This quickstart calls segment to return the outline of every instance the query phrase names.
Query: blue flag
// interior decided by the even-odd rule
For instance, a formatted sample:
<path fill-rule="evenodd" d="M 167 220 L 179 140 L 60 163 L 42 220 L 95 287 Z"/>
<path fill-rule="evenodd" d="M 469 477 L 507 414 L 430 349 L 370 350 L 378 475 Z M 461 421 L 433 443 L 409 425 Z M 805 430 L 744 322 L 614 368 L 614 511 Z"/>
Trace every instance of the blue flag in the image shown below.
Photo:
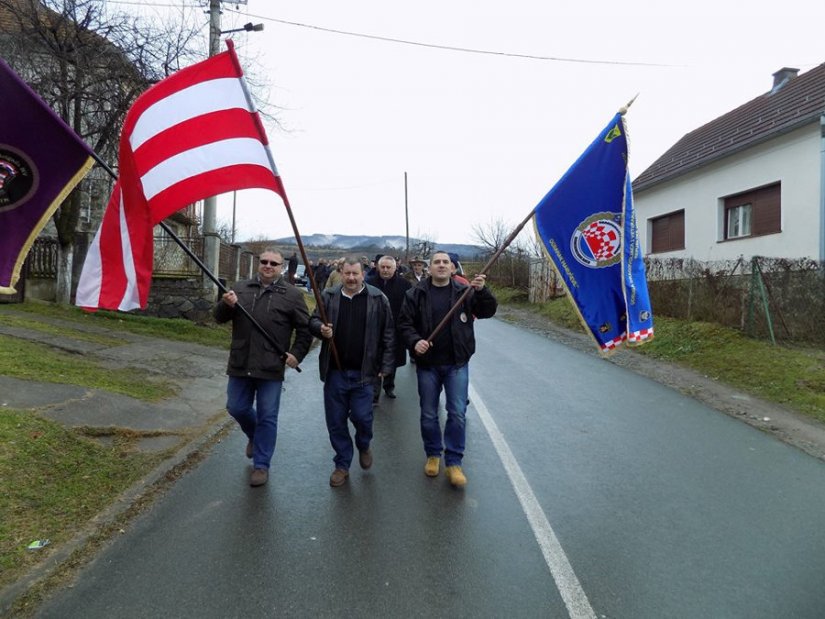
<path fill-rule="evenodd" d="M 609 352 L 625 341 L 632 345 L 642 344 L 653 337 L 652 314 L 633 208 L 632 191 L 627 165 L 628 155 L 627 133 L 623 115 L 619 112 L 607 126 L 535 208 L 534 224 L 547 254 L 564 281 L 572 302 L 582 321 L 602 352 Z"/>

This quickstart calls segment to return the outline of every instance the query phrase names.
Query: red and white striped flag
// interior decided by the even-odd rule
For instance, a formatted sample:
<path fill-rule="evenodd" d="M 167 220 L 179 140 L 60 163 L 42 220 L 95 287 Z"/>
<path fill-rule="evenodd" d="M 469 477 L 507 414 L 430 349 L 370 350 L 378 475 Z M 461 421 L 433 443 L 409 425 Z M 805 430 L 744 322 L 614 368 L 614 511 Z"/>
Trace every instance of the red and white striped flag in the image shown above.
<path fill-rule="evenodd" d="M 155 85 L 138 98 L 127 113 L 119 145 L 119 176 L 99 229 L 86 257 L 76 294 L 76 305 L 87 308 L 127 310 L 147 307 L 153 267 L 153 227 L 171 214 L 201 199 L 243 188 L 262 188 L 274 190 L 286 201 L 284 189 L 268 148 L 268 142 L 258 114 L 247 95 L 241 68 L 230 40 L 227 51 L 180 71 Z"/>

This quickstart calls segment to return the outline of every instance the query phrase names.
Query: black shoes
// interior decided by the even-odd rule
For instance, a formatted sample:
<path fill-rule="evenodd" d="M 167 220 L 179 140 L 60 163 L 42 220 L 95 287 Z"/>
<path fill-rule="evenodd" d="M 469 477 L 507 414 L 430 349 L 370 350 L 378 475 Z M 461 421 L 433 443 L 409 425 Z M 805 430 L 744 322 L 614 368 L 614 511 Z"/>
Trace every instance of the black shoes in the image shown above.
<path fill-rule="evenodd" d="M 395 390 L 391 388 L 385 390 L 386 396 L 391 399 L 396 399 L 396 395 L 394 391 Z"/>

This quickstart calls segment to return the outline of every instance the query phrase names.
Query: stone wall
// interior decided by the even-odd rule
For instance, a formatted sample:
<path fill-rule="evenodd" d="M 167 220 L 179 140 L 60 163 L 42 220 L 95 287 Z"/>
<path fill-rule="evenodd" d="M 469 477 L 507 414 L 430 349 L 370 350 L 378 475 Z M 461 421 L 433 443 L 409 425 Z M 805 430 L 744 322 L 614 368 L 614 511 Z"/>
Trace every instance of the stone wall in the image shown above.
<path fill-rule="evenodd" d="M 211 315 L 218 298 L 213 293 L 214 288 L 204 289 L 202 277 L 192 278 L 154 278 L 152 284 L 147 307 L 144 314 L 161 318 L 184 318 L 199 323 L 205 323 L 212 320 Z"/>

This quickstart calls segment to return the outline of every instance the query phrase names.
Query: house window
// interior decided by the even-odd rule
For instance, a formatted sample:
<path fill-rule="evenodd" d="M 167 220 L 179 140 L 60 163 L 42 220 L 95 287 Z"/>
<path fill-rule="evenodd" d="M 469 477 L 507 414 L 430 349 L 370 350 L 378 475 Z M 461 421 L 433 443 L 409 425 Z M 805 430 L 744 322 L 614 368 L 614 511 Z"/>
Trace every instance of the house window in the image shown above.
<path fill-rule="evenodd" d="M 91 201 L 84 200 L 80 208 L 79 216 L 79 220 L 81 223 L 88 224 L 91 222 Z"/>
<path fill-rule="evenodd" d="M 748 203 L 727 209 L 727 238 L 737 238 L 751 235 L 751 220 L 752 204 Z"/>
<path fill-rule="evenodd" d="M 733 239 L 777 233 L 781 232 L 781 183 L 771 185 L 728 197 L 724 198 L 725 215 L 724 220 L 724 239 Z"/>
<path fill-rule="evenodd" d="M 660 253 L 685 249 L 685 233 L 684 210 L 680 210 L 662 216 L 650 219 L 651 243 L 651 253 Z"/>

